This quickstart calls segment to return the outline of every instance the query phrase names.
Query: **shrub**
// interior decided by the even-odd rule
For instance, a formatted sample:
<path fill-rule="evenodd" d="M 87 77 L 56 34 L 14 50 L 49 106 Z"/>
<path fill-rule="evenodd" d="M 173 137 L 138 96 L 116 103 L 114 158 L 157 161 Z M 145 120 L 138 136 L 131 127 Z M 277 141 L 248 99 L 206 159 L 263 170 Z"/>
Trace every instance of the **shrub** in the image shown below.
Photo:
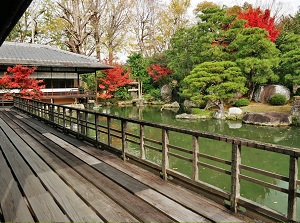
<path fill-rule="evenodd" d="M 206 110 L 198 108 L 192 108 L 191 111 L 192 114 L 200 116 L 205 116 L 209 117 L 212 116 L 212 112 L 210 110 Z"/>
<path fill-rule="evenodd" d="M 295 95 L 298 96 L 300 96 L 300 89 L 299 87 L 296 91 Z"/>
<path fill-rule="evenodd" d="M 235 106 L 238 107 L 248 106 L 250 103 L 249 99 L 245 98 L 240 98 L 242 99 L 238 99 L 235 103 Z"/>
<path fill-rule="evenodd" d="M 285 105 L 287 100 L 286 101 L 286 96 L 281 94 L 274 94 L 274 95 L 270 97 L 269 102 L 271 105 Z"/>

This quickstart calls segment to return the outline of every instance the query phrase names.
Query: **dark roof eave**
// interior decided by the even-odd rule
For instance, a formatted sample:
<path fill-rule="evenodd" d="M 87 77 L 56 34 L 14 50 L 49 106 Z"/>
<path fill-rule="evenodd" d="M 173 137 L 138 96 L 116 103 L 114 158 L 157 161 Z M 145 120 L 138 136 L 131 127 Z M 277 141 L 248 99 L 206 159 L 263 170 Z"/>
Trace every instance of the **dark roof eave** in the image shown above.
<path fill-rule="evenodd" d="M 14 27 L 22 16 L 30 4 L 31 4 L 32 0 L 15 0 L 3 1 L 4 0 L 0 1 L 0 47 L 4 41 Z"/>
<path fill-rule="evenodd" d="M 0 59 L 0 65 L 9 66 L 13 66 L 17 64 L 27 66 L 46 67 L 66 68 L 77 68 L 82 69 L 86 68 L 90 69 L 101 70 L 109 69 L 113 68 L 113 66 L 103 65 L 105 64 L 100 64 L 100 65 L 96 63 L 95 64 L 91 63 L 78 63 L 74 64 L 74 63 L 63 62 L 59 62 L 55 63 L 48 61 L 40 62 L 42 61 L 26 61 L 22 60 L 18 61 L 14 60 L 9 60 L 1 58 Z"/>

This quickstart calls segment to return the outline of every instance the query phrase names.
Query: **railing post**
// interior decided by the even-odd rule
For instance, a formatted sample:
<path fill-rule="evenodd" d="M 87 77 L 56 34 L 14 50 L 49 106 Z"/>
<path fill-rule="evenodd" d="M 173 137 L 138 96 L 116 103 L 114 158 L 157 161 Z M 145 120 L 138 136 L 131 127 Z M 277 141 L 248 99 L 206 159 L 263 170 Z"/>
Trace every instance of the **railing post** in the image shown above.
<path fill-rule="evenodd" d="M 126 138 L 127 137 L 126 133 L 127 127 L 127 121 L 123 120 L 121 120 L 122 138 L 122 156 L 124 161 L 126 161 L 127 144 Z"/>
<path fill-rule="evenodd" d="M 63 107 L 63 131 L 65 134 L 66 130 L 66 109 L 67 108 Z"/>
<path fill-rule="evenodd" d="M 76 138 L 79 138 L 80 124 L 81 124 L 79 120 L 80 120 L 80 111 L 78 110 L 76 110 L 76 118 L 77 130 L 77 134 Z"/>
<path fill-rule="evenodd" d="M 144 143 L 145 134 L 145 129 L 144 125 L 140 124 L 140 157 L 143 161 L 144 160 L 146 159 L 145 146 L 144 148 L 145 142 Z"/>
<path fill-rule="evenodd" d="M 85 113 L 85 136 L 88 136 L 88 112 L 87 111 L 83 112 Z"/>
<path fill-rule="evenodd" d="M 238 209 L 237 201 L 240 195 L 240 181 L 239 177 L 240 173 L 241 155 L 241 145 L 236 143 L 237 142 L 233 142 L 232 147 L 232 157 L 231 176 L 231 197 L 230 195 L 231 210 L 232 212 L 237 213 Z"/>
<path fill-rule="evenodd" d="M 74 131 L 73 128 L 74 130 L 72 115 L 73 117 L 73 110 L 70 106 L 69 111 L 69 118 L 70 130 L 73 131 Z"/>
<path fill-rule="evenodd" d="M 111 129 L 111 118 L 109 117 L 107 117 L 107 129 L 108 133 L 107 131 L 108 135 L 108 146 L 110 147 L 112 144 Z"/>
<path fill-rule="evenodd" d="M 199 147 L 199 143 L 198 138 L 197 136 L 193 136 L 193 179 L 194 181 L 198 181 L 199 179 L 199 174 L 198 161 Z"/>
<path fill-rule="evenodd" d="M 95 146 L 98 148 L 99 146 L 99 138 L 98 140 L 99 136 L 99 131 L 98 127 L 99 125 L 98 114 L 95 114 L 95 130 L 96 144 Z"/>
<path fill-rule="evenodd" d="M 49 105 L 50 107 L 49 106 L 50 111 L 48 112 L 50 112 L 49 117 L 50 115 L 50 120 L 52 123 L 53 125 L 54 123 L 54 104 Z"/>
<path fill-rule="evenodd" d="M 288 202 L 288 208 L 287 217 L 289 221 L 296 221 L 296 213 L 297 195 L 297 189 L 298 171 L 298 157 L 296 157 L 290 156 L 289 175 L 289 183 Z"/>
<path fill-rule="evenodd" d="M 162 129 L 162 171 L 163 179 L 166 180 L 168 179 L 167 172 L 167 171 L 169 168 L 169 158 L 168 153 L 169 135 L 168 130 Z"/>

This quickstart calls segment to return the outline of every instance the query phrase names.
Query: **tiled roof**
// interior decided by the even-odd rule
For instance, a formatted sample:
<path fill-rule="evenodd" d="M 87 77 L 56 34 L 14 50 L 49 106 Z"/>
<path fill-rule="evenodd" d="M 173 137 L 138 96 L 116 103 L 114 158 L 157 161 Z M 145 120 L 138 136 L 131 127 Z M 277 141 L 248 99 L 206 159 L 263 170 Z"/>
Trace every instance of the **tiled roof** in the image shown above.
<path fill-rule="evenodd" d="M 30 66 L 34 66 L 55 67 L 64 67 L 81 68 L 85 68 L 106 69 L 111 67 L 103 64 L 97 61 L 96 59 L 89 57 L 57 49 L 56 48 L 44 45 L 23 43 L 4 42 L 0 49 L 0 65 L 14 65 L 18 64 Z"/>

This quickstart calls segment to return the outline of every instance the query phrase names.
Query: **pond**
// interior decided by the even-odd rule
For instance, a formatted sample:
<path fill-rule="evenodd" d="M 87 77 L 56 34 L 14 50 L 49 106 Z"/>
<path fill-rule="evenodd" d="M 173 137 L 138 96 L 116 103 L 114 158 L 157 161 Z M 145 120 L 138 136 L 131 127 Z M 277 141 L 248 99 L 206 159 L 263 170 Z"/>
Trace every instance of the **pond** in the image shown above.
<path fill-rule="evenodd" d="M 244 124 L 239 121 L 225 121 L 212 119 L 194 120 L 178 120 L 174 117 L 178 114 L 170 110 L 162 110 L 158 107 L 110 107 L 100 108 L 99 111 L 108 114 L 153 122 L 166 124 L 195 130 L 199 130 L 209 132 L 264 142 L 298 148 L 300 149 L 300 127 L 267 127 Z M 242 150 L 242 157 L 248 157 L 242 160 L 243 164 L 286 176 L 288 176 L 288 169 L 289 157 L 279 154 L 275 154 L 260 150 L 248 149 L 246 148 Z M 259 185 L 241 180 L 241 194 L 245 197 L 282 213 L 287 214 L 287 194 L 260 186 Z M 230 176 L 203 167 L 199 169 L 200 180 L 211 184 L 221 189 L 230 191 Z M 231 160 L 231 150 L 230 145 L 210 140 L 205 140 L 200 145 L 200 149 L 206 154 L 228 160 Z M 172 161 L 171 168 L 187 175 L 191 175 L 191 166 L 184 161 Z M 179 135 L 174 135 L 171 140 L 176 143 L 179 147 L 185 147 L 191 141 Z M 288 187 L 287 183 L 282 181 L 262 176 L 261 180 L 283 187 Z M 159 160 L 158 155 L 153 152 L 147 157 L 155 161 L 155 159 Z M 132 151 L 138 151 L 138 148 L 131 147 Z M 300 206 L 300 199 L 298 198 L 297 203 L 299 209 Z M 296 218 L 300 218 L 299 210 Z M 250 178 L 252 173 L 247 173 Z M 162 134 L 153 132 L 150 134 Z M 229 167 L 219 166 L 225 169 Z M 242 189 L 247 187 L 247 191 Z M 204 160 L 208 163 L 210 161 Z"/>

